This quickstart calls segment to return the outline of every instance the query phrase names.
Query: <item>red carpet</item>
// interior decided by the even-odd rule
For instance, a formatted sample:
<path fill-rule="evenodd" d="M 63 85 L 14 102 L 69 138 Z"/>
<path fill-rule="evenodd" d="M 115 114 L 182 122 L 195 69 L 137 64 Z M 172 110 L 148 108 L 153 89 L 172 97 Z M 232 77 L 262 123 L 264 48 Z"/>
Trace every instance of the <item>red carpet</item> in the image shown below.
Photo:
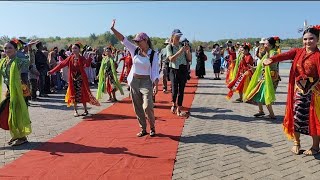
<path fill-rule="evenodd" d="M 54 179 L 72 180 L 87 179 L 91 180 L 96 179 L 160 179 L 162 180 L 171 179 L 178 145 L 184 123 L 184 119 L 170 113 L 171 102 L 171 94 L 164 94 L 162 91 L 162 85 L 159 85 L 159 92 L 156 98 L 156 107 L 155 111 L 156 119 L 156 137 L 145 136 L 141 138 L 135 137 L 140 129 L 134 113 L 131 101 L 127 98 L 122 101 L 83 121 L 77 125 L 38 147 L 25 154 L 15 161 L 0 169 L 0 179 L 39 179 L 43 180 Z M 184 105 L 187 111 L 191 106 L 197 86 L 198 80 L 193 77 L 188 83 L 185 91 L 187 92 L 184 97 Z M 149 125 L 147 130 L 149 133 Z"/>

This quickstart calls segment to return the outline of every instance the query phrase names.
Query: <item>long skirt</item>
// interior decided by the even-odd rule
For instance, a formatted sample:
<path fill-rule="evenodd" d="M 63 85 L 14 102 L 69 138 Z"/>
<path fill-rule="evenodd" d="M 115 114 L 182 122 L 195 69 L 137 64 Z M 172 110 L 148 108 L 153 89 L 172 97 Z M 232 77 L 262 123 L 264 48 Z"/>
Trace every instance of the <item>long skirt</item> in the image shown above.
<path fill-rule="evenodd" d="M 75 102 L 80 103 L 82 102 L 82 93 L 81 89 L 82 83 L 82 78 L 80 73 L 79 73 L 74 77 L 73 81 L 75 93 Z"/>
<path fill-rule="evenodd" d="M 308 80 L 304 83 L 303 83 L 299 81 L 296 83 L 297 87 L 294 99 L 294 131 L 302 134 L 309 135 L 310 133 L 310 108 L 311 104 L 313 91 L 311 90 L 313 86 L 317 84 L 318 80 L 311 82 Z M 315 124 L 313 123 L 311 123 L 311 124 Z"/>
<path fill-rule="evenodd" d="M 201 76 L 206 75 L 205 70 L 205 62 L 201 60 L 199 62 L 198 60 L 196 66 L 196 70 L 195 73 L 196 71 L 196 76 Z"/>
<path fill-rule="evenodd" d="M 0 128 L 1 128 L 5 130 L 9 130 L 9 126 L 8 122 L 9 116 L 9 108 L 10 98 L 8 95 L 0 104 Z"/>
<path fill-rule="evenodd" d="M 265 84 L 265 80 L 263 79 L 261 79 L 258 83 L 256 87 L 253 90 L 248 97 L 248 100 L 253 100 L 255 102 L 265 104 L 265 95 L 266 97 L 265 91 L 266 93 L 265 88 L 266 88 Z M 279 81 L 280 80 L 275 80 L 277 81 L 273 81 L 274 92 L 275 91 L 276 91 Z"/>

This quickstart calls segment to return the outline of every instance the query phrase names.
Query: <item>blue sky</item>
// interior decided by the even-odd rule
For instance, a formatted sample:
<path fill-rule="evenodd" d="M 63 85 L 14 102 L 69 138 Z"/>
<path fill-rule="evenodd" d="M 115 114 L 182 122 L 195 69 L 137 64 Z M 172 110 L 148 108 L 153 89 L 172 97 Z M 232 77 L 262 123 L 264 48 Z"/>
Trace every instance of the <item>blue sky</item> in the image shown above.
<path fill-rule="evenodd" d="M 75 2 L 23 2 L 19 2 L 0 2 L 0 10 L 2 17 L 2 21 L 0 31 L 0 36 L 7 35 L 10 37 L 14 36 L 18 37 L 23 36 L 29 37 L 35 35 L 39 37 L 48 37 L 53 36 L 68 37 L 83 37 L 88 36 L 92 33 L 99 34 L 103 33 L 109 30 L 110 24 L 112 19 L 117 19 L 116 28 L 125 35 L 134 34 L 141 32 L 145 32 L 150 36 L 165 37 L 169 37 L 173 29 L 179 28 L 187 39 L 193 39 L 205 41 L 233 38 L 260 37 L 278 36 L 283 39 L 286 38 L 297 38 L 301 36 L 296 29 L 303 27 L 303 21 L 307 20 L 309 24 L 320 24 L 319 18 L 320 2 L 254 2 L 250 1 L 244 2 L 191 1 L 159 2 L 144 1 L 136 2 L 127 2 L 123 1 L 113 2 L 108 1 L 102 2 L 83 1 Z"/>

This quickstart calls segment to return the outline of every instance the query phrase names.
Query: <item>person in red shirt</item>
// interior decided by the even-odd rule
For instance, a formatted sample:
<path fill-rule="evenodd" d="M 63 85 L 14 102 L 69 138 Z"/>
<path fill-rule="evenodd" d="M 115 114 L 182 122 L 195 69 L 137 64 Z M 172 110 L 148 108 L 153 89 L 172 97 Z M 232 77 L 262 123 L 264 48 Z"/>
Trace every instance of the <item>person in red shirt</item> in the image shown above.
<path fill-rule="evenodd" d="M 289 51 L 272 57 L 263 61 L 263 64 L 267 66 L 279 62 L 286 60 L 293 60 L 291 70 L 290 69 L 288 92 L 286 109 L 283 124 L 285 134 L 291 139 L 294 139 L 294 144 L 291 150 L 294 154 L 300 154 L 300 133 L 307 135 L 312 136 L 313 144 L 311 148 L 302 153 L 306 155 L 314 155 L 319 153 L 320 119 L 320 69 L 320 52 L 317 46 L 319 39 L 319 34 L 320 26 L 313 26 L 303 31 L 303 48 L 294 48 Z"/>
<path fill-rule="evenodd" d="M 130 53 L 129 50 L 127 56 L 125 56 L 120 59 L 118 64 L 122 61 L 124 62 L 122 72 L 120 76 L 120 77 L 119 81 L 122 82 L 128 83 L 127 82 L 127 78 L 131 70 L 133 62 L 132 64 L 132 58 Z M 130 88 L 131 87 L 128 87 L 128 91 Z"/>
<path fill-rule="evenodd" d="M 82 115 L 84 116 L 88 115 L 88 112 L 86 103 L 88 102 L 93 105 L 100 106 L 100 104 L 97 100 L 92 94 L 89 87 L 88 83 L 88 79 L 86 73 L 84 69 L 86 67 L 90 67 L 92 59 L 86 59 L 80 55 L 80 51 L 81 43 L 77 43 L 72 46 L 72 55 L 71 55 L 58 65 L 48 72 L 48 76 L 58 71 L 64 67 L 68 66 L 69 70 L 69 75 L 68 84 L 69 84 L 66 95 L 65 100 L 68 106 L 74 105 L 74 116 L 77 117 L 79 116 L 77 109 L 77 103 L 82 103 L 85 111 Z"/>
<path fill-rule="evenodd" d="M 253 63 L 253 59 L 249 51 L 250 51 L 250 46 L 251 45 L 247 44 L 243 46 L 244 51 L 244 55 L 239 65 L 239 69 L 236 76 L 235 80 L 232 81 L 228 86 L 228 87 L 230 90 L 227 96 L 227 99 L 230 99 L 233 95 L 234 92 L 238 92 L 240 97 L 235 101 L 242 102 L 243 94 L 245 91 L 249 83 L 253 73 L 251 67 L 252 69 Z"/>
<path fill-rule="evenodd" d="M 232 46 L 227 49 L 229 57 L 228 61 L 228 65 L 226 77 L 226 84 L 229 84 L 230 82 L 231 73 L 233 72 L 233 69 L 235 65 L 236 55 L 236 51 L 234 46 Z"/>

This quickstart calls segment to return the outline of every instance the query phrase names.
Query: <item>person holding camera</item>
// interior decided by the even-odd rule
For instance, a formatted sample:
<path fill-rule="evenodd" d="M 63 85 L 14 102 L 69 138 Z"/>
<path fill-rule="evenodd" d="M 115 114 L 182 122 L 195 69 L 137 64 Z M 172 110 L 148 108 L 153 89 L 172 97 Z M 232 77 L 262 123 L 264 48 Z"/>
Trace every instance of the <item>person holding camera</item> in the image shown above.
<path fill-rule="evenodd" d="M 183 45 L 191 47 L 190 48 L 190 52 L 192 55 L 192 48 L 190 44 L 188 39 L 186 38 L 184 38 L 181 42 Z M 191 61 L 189 62 L 187 62 L 187 70 L 188 68 L 187 80 L 190 80 L 191 78 L 191 74 L 190 76 L 191 72 L 190 68 L 192 63 Z"/>
<path fill-rule="evenodd" d="M 170 65 L 170 78 L 172 89 L 172 102 L 171 113 L 175 113 L 179 116 L 186 116 L 187 114 L 181 112 L 182 102 L 183 104 L 184 91 L 185 85 L 187 81 L 188 71 L 187 65 L 192 59 L 191 51 L 190 47 L 186 41 L 184 44 L 180 45 L 179 41 L 181 36 L 183 35 L 179 29 L 174 29 L 172 33 L 171 39 L 171 43 L 166 47 L 167 51 L 167 56 L 170 62 L 169 67 Z"/>
<path fill-rule="evenodd" d="M 212 63 L 215 76 L 214 80 L 221 80 L 221 78 L 219 76 L 221 69 L 220 70 L 221 64 L 221 52 L 219 44 L 214 44 L 213 46 L 212 53 L 213 57 L 211 63 Z"/>

